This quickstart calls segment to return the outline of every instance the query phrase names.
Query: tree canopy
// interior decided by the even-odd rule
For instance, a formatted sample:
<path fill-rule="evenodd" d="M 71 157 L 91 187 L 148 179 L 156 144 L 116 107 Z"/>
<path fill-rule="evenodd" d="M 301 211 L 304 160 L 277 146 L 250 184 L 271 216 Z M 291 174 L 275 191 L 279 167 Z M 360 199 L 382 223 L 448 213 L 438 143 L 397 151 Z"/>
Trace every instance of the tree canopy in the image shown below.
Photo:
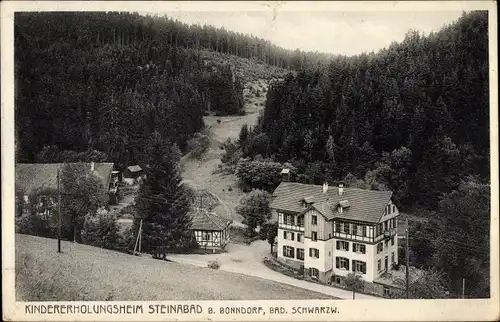
<path fill-rule="evenodd" d="M 278 162 L 290 161 L 299 169 L 301 181 L 320 184 L 326 179 L 333 182 L 341 180 L 349 173 L 362 180 L 369 173 L 378 173 L 379 179 L 393 191 L 400 204 L 408 206 L 417 205 L 435 209 L 441 197 L 457 188 L 461 178 L 474 173 L 485 179 L 489 178 L 489 93 L 488 12 L 476 11 L 465 14 L 456 22 L 426 36 L 411 30 L 401 43 L 395 43 L 377 53 L 332 58 L 327 65 L 321 68 L 303 69 L 295 75 L 290 74 L 285 79 L 273 82 L 269 88 L 265 109 L 258 123 L 248 136 L 244 156 L 254 157 L 259 154 Z"/>

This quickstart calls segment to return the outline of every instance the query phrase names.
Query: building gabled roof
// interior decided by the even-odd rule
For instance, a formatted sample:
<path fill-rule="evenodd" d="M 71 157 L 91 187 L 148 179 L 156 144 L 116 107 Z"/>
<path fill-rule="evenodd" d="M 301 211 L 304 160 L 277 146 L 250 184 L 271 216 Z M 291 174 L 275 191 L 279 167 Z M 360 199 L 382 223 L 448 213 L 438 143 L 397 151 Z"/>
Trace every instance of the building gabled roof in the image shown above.
<path fill-rule="evenodd" d="M 142 168 L 138 165 L 133 165 L 126 168 L 131 172 L 138 172 L 142 171 Z"/>
<path fill-rule="evenodd" d="M 373 223 L 377 223 L 380 219 L 385 210 L 386 205 L 390 202 L 392 195 L 392 191 L 385 191 L 367 190 L 355 188 L 343 188 L 343 194 L 339 196 L 338 191 L 338 187 L 329 187 L 327 192 L 323 193 L 323 185 L 313 185 L 289 182 L 282 182 L 273 193 L 273 200 L 271 203 L 271 208 L 292 213 L 301 213 L 304 211 L 301 201 L 305 198 L 313 196 L 315 201 L 311 206 L 322 214 L 328 221 L 334 218 Z M 345 205 L 347 200 L 348 207 L 343 209 L 341 213 L 337 212 L 337 207 L 341 201 Z"/>
<path fill-rule="evenodd" d="M 28 196 L 33 190 L 42 188 L 57 189 L 57 172 L 59 168 L 61 172 L 65 164 L 66 163 L 38 163 L 34 164 L 22 163 L 17 163 L 15 166 L 15 185 L 25 192 Z M 94 163 L 94 169 L 93 174 L 100 179 L 107 192 L 107 190 L 110 184 L 112 171 L 114 166 L 114 163 Z M 91 163 L 78 163 L 80 164 L 84 164 L 88 166 L 89 170 L 91 169 Z M 72 165 L 77 163 L 68 163 Z"/>
<path fill-rule="evenodd" d="M 205 211 L 195 210 L 189 213 L 192 219 L 191 229 L 194 230 L 217 231 L 221 231 L 225 229 L 232 221 L 220 217 L 214 213 L 212 213 Z"/>

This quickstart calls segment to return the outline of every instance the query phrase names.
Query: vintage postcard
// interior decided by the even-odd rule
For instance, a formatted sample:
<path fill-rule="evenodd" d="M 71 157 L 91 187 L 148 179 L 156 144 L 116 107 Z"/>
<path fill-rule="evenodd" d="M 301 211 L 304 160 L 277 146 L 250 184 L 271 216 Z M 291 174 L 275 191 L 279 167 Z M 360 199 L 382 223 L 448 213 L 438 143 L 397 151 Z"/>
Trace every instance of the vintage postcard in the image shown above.
<path fill-rule="evenodd" d="M 2 314 L 5 321 L 497 321 L 500 317 L 499 282 L 497 7 L 494 1 L 304 2 L 52 1 L 3 1 L 1 5 L 2 159 Z"/>

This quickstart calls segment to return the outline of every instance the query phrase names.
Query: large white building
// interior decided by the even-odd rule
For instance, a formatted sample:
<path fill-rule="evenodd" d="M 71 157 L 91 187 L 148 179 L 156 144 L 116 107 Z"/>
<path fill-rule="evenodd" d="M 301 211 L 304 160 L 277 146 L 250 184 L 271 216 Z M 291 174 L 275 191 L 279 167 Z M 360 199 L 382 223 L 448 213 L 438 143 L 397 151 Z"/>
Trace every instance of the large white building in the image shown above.
<path fill-rule="evenodd" d="M 398 263 L 397 219 L 400 212 L 391 200 L 392 192 L 345 188 L 341 184 L 337 187 L 329 187 L 326 183 L 322 186 L 287 182 L 282 182 L 274 192 L 271 207 L 278 221 L 278 260 L 297 268 L 303 267 L 306 276 L 326 283 L 341 284 L 345 276 L 352 271 L 361 277 L 365 282 L 376 283 L 378 278 L 392 270 L 394 264 Z"/>

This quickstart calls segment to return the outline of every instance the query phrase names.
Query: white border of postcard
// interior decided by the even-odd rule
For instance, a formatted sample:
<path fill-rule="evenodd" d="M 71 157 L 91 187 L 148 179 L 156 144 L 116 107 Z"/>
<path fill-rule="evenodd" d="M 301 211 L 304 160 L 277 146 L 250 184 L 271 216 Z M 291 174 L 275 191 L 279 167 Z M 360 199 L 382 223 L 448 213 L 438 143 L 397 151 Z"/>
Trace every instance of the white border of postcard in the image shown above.
<path fill-rule="evenodd" d="M 206 320 L 237 321 L 244 320 L 261 321 L 265 320 L 290 321 L 447 321 L 463 321 L 500 320 L 499 294 L 499 264 L 498 169 L 498 158 L 497 25 L 496 3 L 492 1 L 478 1 L 458 2 L 451 1 L 387 2 L 262 2 L 120 2 L 116 1 L 97 2 L 43 1 L 39 2 L 19 1 L 1 1 L 1 32 L 2 48 L 1 57 L 2 107 L 1 111 L 2 123 L 2 272 L 3 320 L 29 321 L 64 321 L 73 320 L 86 321 L 107 320 L 111 321 L 162 320 Z M 492 195 L 491 240 L 491 298 L 474 300 L 364 300 L 360 301 L 338 300 L 279 301 L 206 301 L 170 302 L 42 302 L 46 305 L 60 305 L 69 304 L 79 307 L 80 312 L 84 312 L 89 305 L 110 304 L 142 306 L 144 313 L 94 315 L 88 314 L 26 314 L 26 305 L 34 302 L 16 302 L 14 280 L 15 276 L 14 225 L 14 92 L 13 19 L 15 11 L 151 11 L 229 11 L 272 10 L 274 9 L 288 11 L 410 11 L 489 10 L 490 85 L 491 191 Z M 289 314 L 279 315 L 268 315 L 220 314 L 220 307 L 236 307 L 238 306 L 260 306 L 267 312 L 270 306 L 283 306 Z M 203 314 L 148 314 L 151 304 L 188 304 L 201 305 Z M 337 314 L 296 315 L 290 314 L 293 306 L 336 306 Z M 209 313 L 209 308 L 213 309 L 214 313 Z"/>

